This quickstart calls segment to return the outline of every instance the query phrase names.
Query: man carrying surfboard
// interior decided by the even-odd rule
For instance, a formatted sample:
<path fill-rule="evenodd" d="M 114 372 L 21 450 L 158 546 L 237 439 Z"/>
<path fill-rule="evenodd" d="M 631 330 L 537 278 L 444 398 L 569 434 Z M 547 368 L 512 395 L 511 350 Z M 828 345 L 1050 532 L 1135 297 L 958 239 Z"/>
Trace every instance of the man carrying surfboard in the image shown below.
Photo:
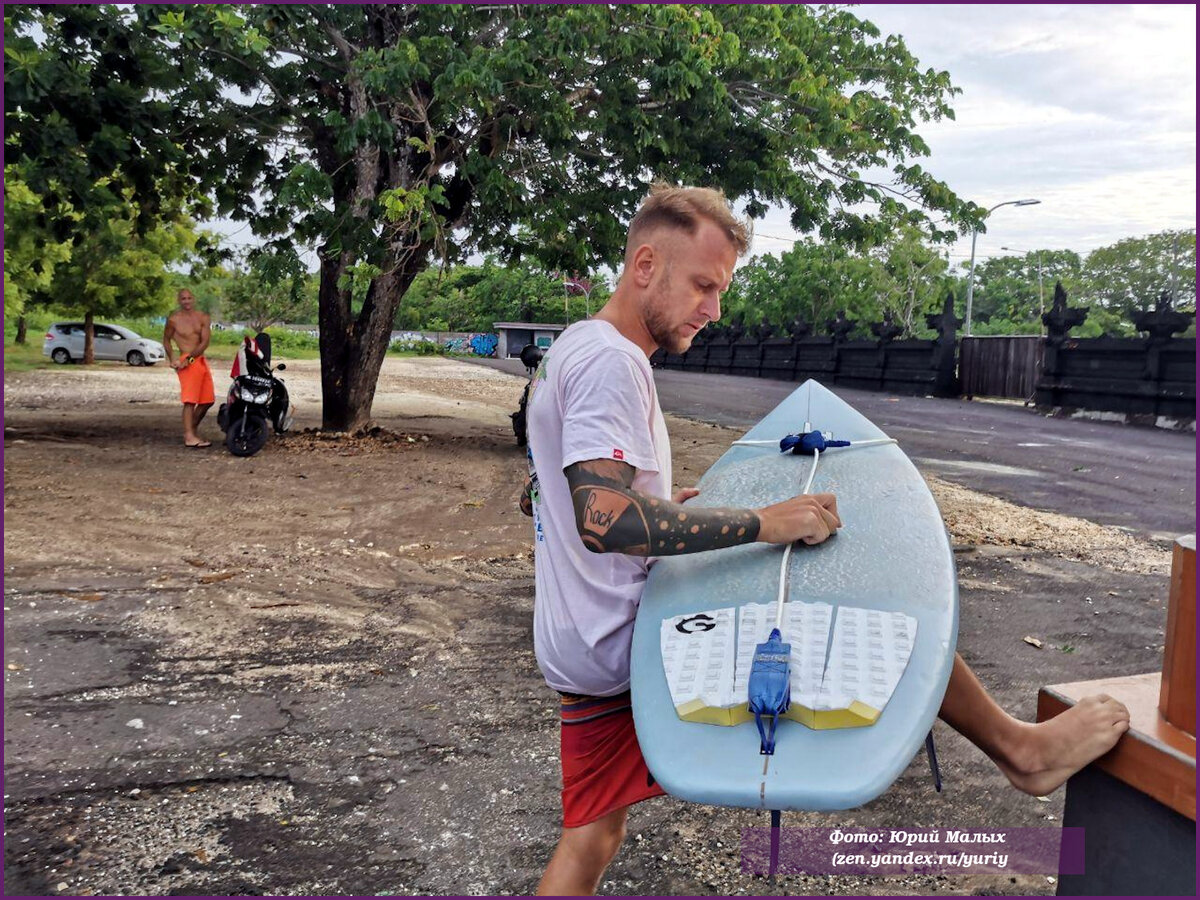
<path fill-rule="evenodd" d="M 622 842 L 628 806 L 663 793 L 646 768 L 634 730 L 629 693 L 632 628 L 651 558 L 721 549 L 757 541 L 778 544 L 823 542 L 842 525 L 833 494 L 802 495 L 761 509 L 684 507 L 694 488 L 672 494 L 670 445 L 648 360 L 657 348 L 682 354 L 702 327 L 720 318 L 720 296 L 729 286 L 737 259 L 748 251 L 750 233 L 718 191 L 656 184 L 630 224 L 621 279 L 608 302 L 591 320 L 570 325 L 548 351 L 534 379 L 527 408 L 530 474 L 521 503 L 535 520 L 535 652 L 546 682 L 560 693 L 563 831 L 538 888 L 539 895 L 592 894 Z M 957 655 L 940 716 L 985 751 L 1019 789 L 1042 795 L 1108 749 L 1128 726 L 1128 710 L 1109 697 L 1091 697 L 1057 718 L 1037 726 L 1011 719 L 993 701 Z"/>

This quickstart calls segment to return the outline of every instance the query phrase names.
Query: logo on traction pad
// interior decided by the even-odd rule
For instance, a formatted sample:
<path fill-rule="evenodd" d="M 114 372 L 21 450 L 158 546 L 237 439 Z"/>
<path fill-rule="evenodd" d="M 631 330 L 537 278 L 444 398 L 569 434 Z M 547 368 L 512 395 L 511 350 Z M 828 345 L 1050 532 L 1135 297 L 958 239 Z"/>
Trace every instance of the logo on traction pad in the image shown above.
<path fill-rule="evenodd" d="M 624 454 L 622 450 L 614 448 L 613 453 L 613 458 L 619 460 L 624 460 Z"/>

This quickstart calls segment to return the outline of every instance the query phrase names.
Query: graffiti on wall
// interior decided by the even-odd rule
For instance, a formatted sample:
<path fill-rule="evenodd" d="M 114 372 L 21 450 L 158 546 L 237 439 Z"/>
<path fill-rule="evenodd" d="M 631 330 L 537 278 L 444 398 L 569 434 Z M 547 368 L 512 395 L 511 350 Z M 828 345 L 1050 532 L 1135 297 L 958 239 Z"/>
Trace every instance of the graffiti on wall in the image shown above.
<path fill-rule="evenodd" d="M 476 355 L 487 357 L 494 356 L 498 345 L 498 334 L 479 334 L 473 335 L 470 341 L 471 348 Z"/>
<path fill-rule="evenodd" d="M 498 342 L 498 335 L 488 333 L 477 333 L 467 337 L 458 337 L 447 340 L 444 345 L 447 352 L 454 353 L 470 354 L 483 357 L 491 357 L 495 355 Z"/>

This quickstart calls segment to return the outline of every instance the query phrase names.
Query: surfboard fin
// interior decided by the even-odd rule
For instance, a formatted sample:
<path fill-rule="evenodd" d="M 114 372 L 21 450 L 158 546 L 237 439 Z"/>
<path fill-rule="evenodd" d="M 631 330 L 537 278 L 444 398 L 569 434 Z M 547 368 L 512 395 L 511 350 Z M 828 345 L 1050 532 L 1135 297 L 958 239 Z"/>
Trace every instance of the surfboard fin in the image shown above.
<path fill-rule="evenodd" d="M 756 646 L 748 681 L 748 706 L 755 719 L 760 735 L 760 754 L 770 755 L 774 753 L 776 729 L 779 717 L 786 713 L 790 704 L 790 682 L 788 670 L 791 650 L 791 645 L 782 641 L 780 629 L 775 627 L 771 632 L 767 641 Z M 764 719 L 769 719 L 769 728 L 764 723 Z"/>
<path fill-rule="evenodd" d="M 770 810 L 771 822 L 771 835 L 768 877 L 769 883 L 773 884 L 778 867 L 780 846 L 781 828 L 781 810 Z"/>
<path fill-rule="evenodd" d="M 934 741 L 932 729 L 927 735 L 925 744 L 929 763 L 932 775 L 934 779 L 935 790 L 940 793 L 942 789 L 942 781 Z"/>

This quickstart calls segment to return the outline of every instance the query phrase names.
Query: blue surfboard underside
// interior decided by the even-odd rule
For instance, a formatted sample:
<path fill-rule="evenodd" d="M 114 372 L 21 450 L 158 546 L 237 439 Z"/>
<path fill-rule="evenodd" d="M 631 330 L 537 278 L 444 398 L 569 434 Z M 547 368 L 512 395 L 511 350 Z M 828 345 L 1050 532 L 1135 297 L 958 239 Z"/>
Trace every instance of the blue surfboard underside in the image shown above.
<path fill-rule="evenodd" d="M 822 454 L 811 491 L 836 493 L 843 529 L 820 546 L 795 546 L 789 566 L 789 602 L 815 602 L 903 612 L 918 619 L 917 634 L 910 661 L 893 695 L 875 725 L 817 731 L 788 720 L 779 722 L 774 756 L 763 757 L 754 723 L 728 727 L 680 721 L 671 700 L 660 651 L 660 623 L 665 618 L 746 603 L 775 602 L 783 547 L 759 544 L 660 559 L 652 568 L 638 612 L 633 637 L 631 684 L 636 732 L 650 771 L 667 792 L 682 799 L 718 805 L 783 810 L 835 810 L 861 806 L 885 791 L 920 750 L 939 709 L 951 671 L 958 627 L 958 593 L 951 546 L 939 510 L 919 473 L 897 445 L 835 449 Z M 687 506 L 762 507 L 800 493 L 813 460 L 767 448 L 733 446 L 709 469 L 698 485 L 702 493 Z M 806 423 L 839 439 L 858 440 L 885 437 L 875 425 L 818 383 L 806 381 L 744 436 L 750 440 L 775 440 L 801 430 Z"/>

